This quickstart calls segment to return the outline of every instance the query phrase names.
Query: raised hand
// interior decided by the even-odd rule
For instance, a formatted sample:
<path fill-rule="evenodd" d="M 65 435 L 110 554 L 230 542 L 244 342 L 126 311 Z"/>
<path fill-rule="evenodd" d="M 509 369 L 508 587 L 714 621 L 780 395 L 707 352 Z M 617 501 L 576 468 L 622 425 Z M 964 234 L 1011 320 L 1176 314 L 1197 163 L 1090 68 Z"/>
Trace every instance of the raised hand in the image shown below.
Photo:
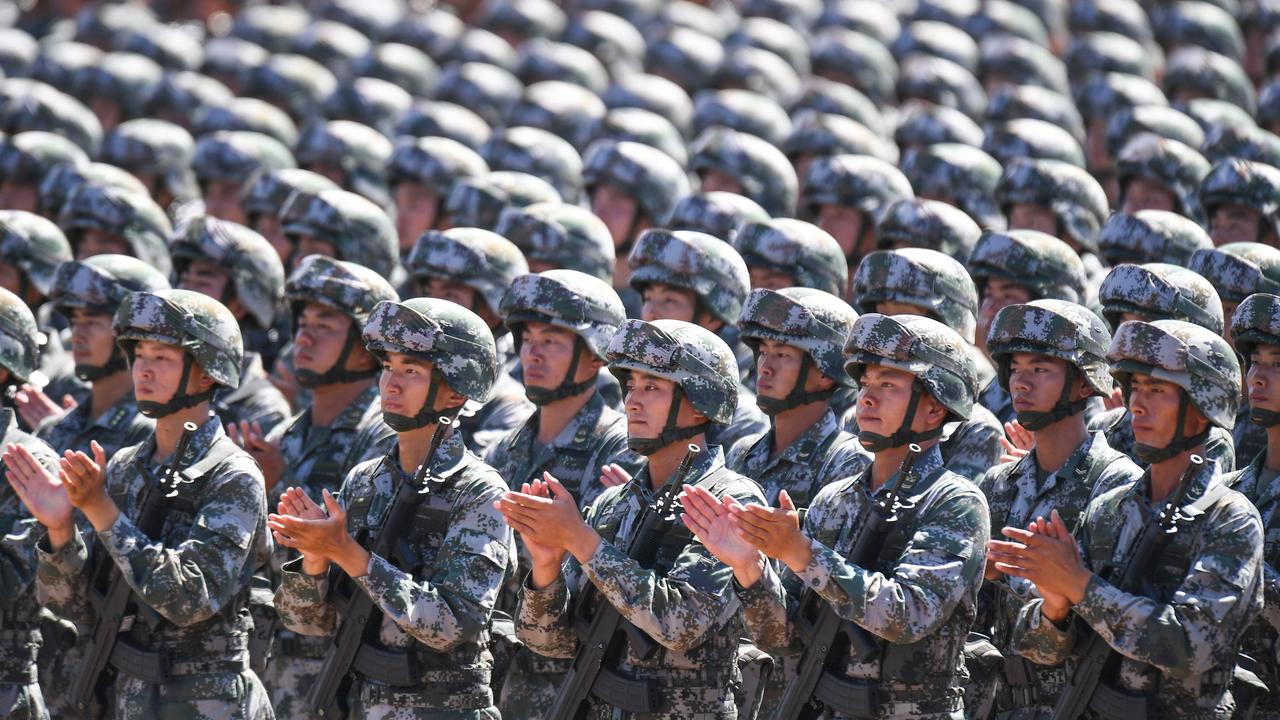
<path fill-rule="evenodd" d="M 276 541 L 285 546 L 298 550 L 306 558 L 313 558 L 310 562 L 304 559 L 304 570 L 311 575 L 324 559 L 337 563 L 350 577 L 360 577 L 368 573 L 369 555 L 351 536 L 346 528 L 347 513 L 328 490 L 323 491 L 324 514 L 319 513 L 319 507 L 303 493 L 292 487 L 282 498 L 281 506 L 287 506 L 289 513 L 275 513 L 268 515 L 267 523 Z"/>
<path fill-rule="evenodd" d="M 742 505 L 731 497 L 717 498 L 701 486 L 686 486 L 680 497 L 683 510 L 681 520 L 712 554 L 734 570 L 739 583 L 748 588 L 758 579 L 763 565 L 761 552 L 744 538 L 733 526 L 730 519 L 731 509 Z"/>
<path fill-rule="evenodd" d="M 531 557 L 534 566 L 549 570 L 553 569 L 557 572 L 567 553 L 563 548 L 558 548 L 538 541 L 533 528 L 514 518 L 505 516 L 514 530 L 519 533 Z M 523 494 L 543 498 L 552 498 L 552 491 L 550 485 L 542 480 L 537 480 L 532 483 L 523 483 L 521 490 Z"/>
<path fill-rule="evenodd" d="M 602 468 L 600 479 L 601 484 L 607 488 L 624 485 L 632 479 L 630 474 L 625 471 L 622 467 L 616 464 L 608 464 Z"/>
<path fill-rule="evenodd" d="M 266 491 L 271 494 L 285 469 L 285 459 L 278 445 L 267 441 L 258 422 L 239 421 L 238 426 L 234 423 L 228 424 L 226 429 L 230 439 L 253 456 L 262 470 Z"/>
<path fill-rule="evenodd" d="M 34 428 L 49 417 L 57 416 L 76 406 L 75 400 L 69 395 L 64 395 L 61 406 L 40 389 L 30 384 L 23 384 L 15 395 L 14 399 L 17 413 L 27 427 Z"/>
<path fill-rule="evenodd" d="M 801 572 L 809 563 L 812 557 L 809 539 L 801 531 L 799 513 L 787 491 L 783 489 L 779 496 L 779 508 L 772 508 L 754 503 L 730 509 L 732 524 L 745 540 L 767 556 L 781 561 L 796 573 Z"/>
<path fill-rule="evenodd" d="M 10 444 L 5 447 L 2 459 L 7 470 L 6 478 L 23 504 L 35 519 L 49 530 L 51 543 L 59 548 L 62 544 L 56 540 L 70 538 L 74 530 L 73 507 L 63 482 L 41 464 L 25 445 Z M 62 537 L 54 537 L 55 533 Z"/>
<path fill-rule="evenodd" d="M 107 460 L 104 449 L 95 441 L 91 441 L 92 458 L 80 451 L 65 451 L 60 463 L 60 478 L 65 486 L 71 504 L 82 511 L 97 531 L 102 532 L 113 526 L 119 513 L 115 503 L 107 492 L 105 471 Z"/>
<path fill-rule="evenodd" d="M 572 553 L 580 562 L 585 563 L 594 554 L 600 538 L 584 521 L 571 494 L 549 473 L 544 473 L 543 480 L 549 493 L 545 496 L 537 494 L 511 491 L 504 494 L 494 505 L 514 528 L 528 541 Z"/>
<path fill-rule="evenodd" d="M 311 500 L 301 488 L 291 487 L 281 494 L 276 513 L 306 520 L 319 520 L 327 517 L 324 509 Z M 301 552 L 304 572 L 313 575 L 321 574 L 327 570 L 330 559 L 312 551 L 313 552 Z M 273 536 L 278 543 L 287 547 L 287 542 L 292 539 L 273 529 Z"/>
<path fill-rule="evenodd" d="M 1008 541 L 988 540 L 988 557 L 996 562 L 996 569 L 1006 574 L 1024 578 L 1033 583 L 1045 601 L 1045 616 L 1058 621 L 1070 606 L 1081 601 L 1092 574 L 1084 564 L 1078 546 L 1058 511 L 1054 510 L 1049 519 L 1037 518 L 1034 530 L 1011 527 L 1002 530 Z"/>

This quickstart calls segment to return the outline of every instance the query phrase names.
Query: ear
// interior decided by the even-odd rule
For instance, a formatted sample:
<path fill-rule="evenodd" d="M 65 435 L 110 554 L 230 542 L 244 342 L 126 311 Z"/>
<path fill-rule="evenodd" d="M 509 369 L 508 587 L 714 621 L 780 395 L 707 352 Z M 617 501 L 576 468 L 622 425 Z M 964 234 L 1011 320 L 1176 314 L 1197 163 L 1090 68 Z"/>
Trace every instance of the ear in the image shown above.
<path fill-rule="evenodd" d="M 584 347 L 580 351 L 586 353 L 586 367 L 590 368 L 593 374 L 598 374 L 601 368 L 605 367 L 605 362 L 598 357 L 588 349 Z"/>
<path fill-rule="evenodd" d="M 1075 378 L 1075 391 L 1072 397 L 1077 400 L 1087 398 L 1095 393 L 1093 388 L 1083 376 L 1077 374 Z"/>
<path fill-rule="evenodd" d="M 216 383 L 210 375 L 197 363 L 193 363 L 192 368 L 192 374 L 189 380 L 189 386 L 194 383 L 196 392 L 205 392 L 213 388 Z"/>
<path fill-rule="evenodd" d="M 695 313 L 694 324 L 697 324 L 714 333 L 718 333 L 725 323 L 722 320 L 714 316 L 706 308 L 699 307 Z"/>
<path fill-rule="evenodd" d="M 0 366 L 0 386 L 6 383 L 10 380 L 11 376 L 10 371 L 6 367 Z"/>
<path fill-rule="evenodd" d="M 941 426 L 946 422 L 948 414 L 948 409 L 931 394 L 925 393 L 921 398 L 920 405 L 916 416 L 920 416 L 919 410 L 924 410 L 923 417 L 925 424 L 925 429 L 930 429 Z"/>
<path fill-rule="evenodd" d="M 345 365 L 345 369 L 360 371 L 376 368 L 378 365 L 376 358 L 360 343 L 356 343 L 348 357 Z"/>
<path fill-rule="evenodd" d="M 1208 429 L 1211 424 L 1209 420 L 1193 405 L 1188 405 L 1188 409 L 1183 427 L 1184 436 L 1192 436 L 1203 432 Z"/>

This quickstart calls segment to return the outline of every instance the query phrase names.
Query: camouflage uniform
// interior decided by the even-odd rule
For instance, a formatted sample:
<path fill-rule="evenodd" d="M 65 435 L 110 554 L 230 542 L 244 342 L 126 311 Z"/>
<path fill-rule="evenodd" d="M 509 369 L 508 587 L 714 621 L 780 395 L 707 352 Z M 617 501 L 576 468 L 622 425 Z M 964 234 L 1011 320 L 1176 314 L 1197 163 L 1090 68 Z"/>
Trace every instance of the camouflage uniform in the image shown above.
<path fill-rule="evenodd" d="M 696 232 L 655 229 L 643 232 L 627 258 L 631 271 L 629 281 L 633 289 L 642 294 L 649 283 L 660 283 L 691 291 L 697 296 L 696 316 L 700 308 L 724 324 L 716 334 L 729 345 L 737 360 L 740 378 L 739 399 L 732 423 L 711 429 L 708 442 L 730 448 L 746 435 L 764 432 L 767 428 L 767 421 L 757 408 L 750 380 L 754 367 L 754 358 L 748 348 L 738 340 L 737 323 L 749 289 L 749 275 L 744 261 L 733 247 L 708 235 Z"/>
<path fill-rule="evenodd" d="M 367 575 L 348 579 L 341 571 L 314 576 L 303 573 L 300 558 L 285 565 L 276 603 L 282 620 L 289 629 L 305 635 L 328 636 L 338 630 L 341 601 L 336 583 L 353 585 L 349 591 L 368 593 L 378 611 L 378 641 L 367 641 L 387 650 L 408 652 L 422 672 L 418 684 L 398 687 L 357 673 L 347 699 L 354 718 L 498 718 L 490 688 L 491 658 L 487 650 L 491 614 L 514 553 L 512 533 L 492 504 L 507 488 L 496 472 L 466 450 L 460 433 L 451 429 L 435 455 L 427 460 L 432 475 L 444 484 L 431 494 L 394 557 L 371 556 Z M 387 352 L 404 353 L 433 363 L 432 388 L 445 384 L 460 394 L 483 402 L 498 374 L 492 337 L 481 318 L 448 301 L 419 298 L 400 303 L 383 300 L 372 311 L 363 333 L 368 348 L 381 357 Z M 348 509 L 348 532 L 377 531 L 400 483 L 414 482 L 414 471 L 401 468 L 397 445 L 386 456 L 362 462 L 349 472 L 338 495 Z M 406 427 L 422 427 L 432 422 L 433 389 L 426 404 Z"/>
<path fill-rule="evenodd" d="M 181 485 L 157 540 L 147 536 L 135 525 L 146 485 L 156 483 L 162 465 L 154 460 L 154 437 L 112 456 L 106 468 L 106 488 L 120 508 L 120 516 L 110 530 L 94 535 L 81 528 L 67 544 L 55 552 L 43 538 L 38 545 L 37 590 L 42 602 L 59 616 L 89 626 L 98 619 L 88 593 L 99 563 L 112 563 L 139 599 L 135 620 L 121 633 L 144 649 L 160 652 L 169 674 L 161 694 L 154 683 L 121 670 L 114 683 L 114 717 L 221 717 L 233 711 L 244 717 L 269 718 L 273 715 L 263 687 L 248 665 L 247 641 L 252 624 L 246 605 L 253 571 L 270 553 L 271 541 L 266 529 L 262 476 L 254 460 L 228 440 L 217 417 L 209 417 L 194 434 L 185 456 L 175 459 L 175 466 L 200 476 Z M 152 339 L 184 346 L 186 362 L 198 363 L 220 386 L 233 386 L 238 380 L 241 347 L 238 326 L 228 310 L 206 296 L 179 290 L 135 292 L 116 310 L 116 334 L 128 354 L 138 339 Z"/>
<path fill-rule="evenodd" d="M 959 715 L 964 671 L 960 653 L 975 613 L 976 599 L 981 583 L 989 521 L 985 500 L 971 482 L 944 469 L 941 454 L 935 445 L 917 457 L 911 486 L 903 488 L 903 500 L 914 504 L 912 512 L 900 518 L 908 524 L 893 530 L 874 567 L 862 568 L 846 560 L 857 520 L 875 496 L 886 492 L 895 480 L 876 490 L 869 489 L 870 469 L 827 485 L 816 495 L 803 521 L 804 534 L 811 539 L 812 561 L 800 574 L 767 566 L 761 579 L 747 589 L 734 585 L 753 637 L 765 650 L 798 653 L 801 641 L 794 623 L 802 593 L 813 592 L 842 616 L 868 631 L 878 650 L 868 663 L 851 655 L 836 662 L 831 671 L 845 679 L 876 688 L 879 701 L 874 718 L 953 718 Z M 920 379 L 920 392 L 930 392 L 957 418 L 966 415 L 973 402 L 974 369 L 962 339 L 939 322 L 914 316 L 885 316 L 873 313 L 859 318 L 845 347 L 846 370 L 857 377 L 868 363 L 910 371 Z M 842 720 L 847 716 L 828 708 L 828 716 Z"/>
<path fill-rule="evenodd" d="M 1118 669 L 1103 681 L 1124 692 L 1145 696 L 1152 718 L 1230 718 L 1234 707 L 1229 687 L 1240 639 L 1261 608 L 1263 529 L 1256 509 L 1239 493 L 1227 490 L 1192 526 L 1179 528 L 1145 577 L 1147 590 L 1137 595 L 1126 593 L 1097 575 L 1090 580 L 1081 603 L 1074 605 L 1064 630 L 1043 617 L 1040 600 L 1032 600 L 1020 610 L 1011 643 L 1018 653 L 1037 664 L 1056 665 L 1065 661 L 1067 674 L 1075 671 L 1075 651 L 1085 622 L 1120 654 Z M 1175 319 L 1126 323 L 1118 329 L 1108 354 L 1116 378 L 1126 389 L 1132 373 L 1165 376 L 1182 388 L 1182 401 L 1194 405 L 1215 427 L 1226 428 L 1233 422 L 1239 400 L 1240 370 L 1230 346 L 1215 333 Z M 1089 504 L 1078 536 L 1086 566 L 1098 568 L 1107 563 L 1122 564 L 1141 530 L 1160 507 L 1150 500 L 1150 479 L 1147 475 L 1103 494 Z M 1223 482 L 1218 466 L 1206 462 L 1189 478 L 1186 499 L 1193 501 Z"/>
<path fill-rule="evenodd" d="M 1143 472 L 1123 454 L 1110 448 L 1102 434 L 1093 434 L 1068 457 L 1063 465 L 1049 473 L 1038 464 L 1035 448 L 1020 460 L 995 467 L 981 479 L 980 486 L 991 507 L 991 537 L 1000 537 L 1002 527 L 1025 527 L 1037 517 L 1047 517 L 1056 509 L 1074 532 L 1089 500 L 1103 492 L 1138 479 Z M 1074 370 L 1065 377 L 1069 388 L 1077 377 L 1083 377 L 1097 396 L 1109 394 L 1113 383 L 1105 357 L 1110 338 L 1108 329 L 1099 317 L 1083 306 L 1058 300 L 1037 300 L 1027 304 L 1010 306 L 998 312 L 989 336 L 989 348 L 1000 367 L 1001 385 L 1007 390 L 1011 355 L 1022 352 L 1058 358 L 1069 362 Z M 972 682 L 966 689 L 968 717 L 987 718 L 994 698 L 1000 713 L 1013 712 L 1013 717 L 1048 717 L 1066 678 L 1059 669 L 1030 666 L 1014 655 L 1009 643 L 1019 608 L 1036 593 L 1026 580 L 1005 576 L 998 580 L 985 582 L 974 630 L 989 637 L 1005 655 L 1005 671 L 990 673 L 973 672 Z M 1082 412 L 1084 407 L 1066 407 L 1064 411 Z M 1010 678 L 1023 679 L 1014 685 Z"/>
<path fill-rule="evenodd" d="M 46 297 L 53 291 L 55 272 L 60 263 L 73 259 L 71 247 L 61 229 L 51 221 L 35 214 L 16 210 L 0 210 L 0 252 L 1 262 L 12 265 L 20 272 L 18 294 L 25 297 L 24 288 L 32 288 L 40 295 Z M 82 385 L 74 375 L 74 362 L 57 330 L 58 322 L 44 306 L 36 310 L 38 324 L 48 340 L 40 350 L 40 371 L 49 383 L 45 390 L 51 397 L 60 398 L 65 394 L 81 389 Z"/>
<path fill-rule="evenodd" d="M 644 569 L 622 551 L 636 529 L 643 505 L 655 491 L 646 464 L 627 485 L 606 490 L 585 512 L 586 521 L 602 536 L 596 554 L 583 566 L 570 557 L 557 581 L 541 589 L 523 586 L 517 623 L 519 638 L 537 654 L 550 658 L 573 659 L 580 646 L 572 625 L 577 603 L 588 586 L 596 588 L 596 602 L 607 602 L 661 646 L 651 658 L 640 658 L 632 647 L 613 669 L 626 677 L 657 682 L 664 709 L 645 718 L 711 718 L 731 720 L 736 716 L 733 691 L 740 679 L 736 659 L 743 628 L 738 606 L 729 592 L 733 572 L 714 557 L 680 525 L 668 532 L 653 569 Z M 705 329 L 681 321 L 659 320 L 649 323 L 629 319 L 609 345 L 610 367 L 618 372 L 640 371 L 676 381 L 673 403 L 684 398 L 716 425 L 732 420 L 738 382 L 732 354 L 723 342 Z M 762 501 L 755 483 L 725 468 L 722 449 L 712 444 L 696 456 L 684 483 L 701 485 L 717 496 L 728 495 L 744 503 Z M 635 717 L 593 699 L 588 718 Z M 668 425 L 654 444 L 664 447 L 690 435 Z M 706 425 L 686 429 L 701 433 Z"/>
<path fill-rule="evenodd" d="M 516 278 L 528 272 L 528 266 L 518 247 L 501 235 L 478 228 L 458 227 L 443 231 L 431 230 L 420 236 L 405 260 L 405 269 L 414 280 L 424 282 L 432 277 L 459 282 L 473 289 L 476 296 L 472 310 L 478 310 L 483 304 L 497 316 L 506 290 Z M 469 449 L 483 455 L 501 437 L 524 422 L 533 411 L 533 406 L 525 399 L 523 386 L 509 374 L 519 359 L 511 337 L 499 323 L 493 331 L 497 340 L 499 371 L 497 380 L 486 403 L 470 400 L 460 416 L 460 428 Z"/>

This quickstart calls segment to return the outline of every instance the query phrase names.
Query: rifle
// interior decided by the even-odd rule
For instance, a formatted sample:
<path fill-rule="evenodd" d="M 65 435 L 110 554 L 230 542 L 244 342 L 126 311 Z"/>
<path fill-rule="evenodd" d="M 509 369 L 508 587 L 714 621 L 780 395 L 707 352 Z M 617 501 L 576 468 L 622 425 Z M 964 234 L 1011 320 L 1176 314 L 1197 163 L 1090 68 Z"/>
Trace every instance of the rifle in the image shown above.
<path fill-rule="evenodd" d="M 400 677 L 402 686 L 415 684 L 416 668 L 411 667 L 406 653 L 387 650 L 380 652 L 365 643 L 376 639 L 382 615 L 369 595 L 352 586 L 346 588 L 345 606 L 340 609 L 341 623 L 308 699 L 308 704 L 316 715 L 327 720 L 342 720 L 350 714 L 347 698 L 353 679 L 353 670 L 367 662 L 379 665 L 379 675 L 394 674 Z M 430 441 L 428 453 L 412 482 L 401 482 L 384 520 L 368 544 L 369 529 L 362 529 L 355 539 L 372 554 L 389 557 L 411 523 L 421 502 L 439 482 L 429 476 L 431 463 L 444 439 L 452 420 L 442 416 L 438 420 Z M 338 567 L 330 567 L 330 587 L 338 588 L 351 581 Z"/>
<path fill-rule="evenodd" d="M 851 650 L 860 661 L 869 661 L 878 651 L 879 643 L 867 630 L 841 617 L 832 606 L 811 590 L 805 590 L 801 600 L 795 623 L 804 645 L 796 676 L 788 684 L 773 717 L 777 720 L 811 720 L 818 717 L 825 706 L 855 717 L 875 717 L 876 711 L 875 688 L 845 679 L 834 672 Z M 885 543 L 899 518 L 898 511 L 913 508 L 915 504 L 901 499 L 914 483 L 915 464 L 922 451 L 919 445 L 911 443 L 900 467 L 896 481 L 880 498 L 873 497 L 855 523 L 858 533 L 846 560 L 850 563 L 865 568 L 874 567 Z"/>
<path fill-rule="evenodd" d="M 97 616 L 87 648 L 84 663 L 71 688 L 71 701 L 79 712 L 95 716 L 103 715 L 105 681 L 113 653 L 116 649 L 122 623 L 134 605 L 135 595 L 124 576 L 110 559 L 100 556 L 96 560 L 88 596 L 97 611 Z M 148 483 L 143 486 L 137 528 L 150 538 L 160 532 L 168 508 L 164 500 L 176 494 L 176 488 L 182 481 L 177 465 L 181 457 L 186 454 L 198 426 L 187 421 L 169 464 L 155 483 Z M 93 710 L 95 698 L 98 702 L 98 710 Z"/>
<path fill-rule="evenodd" d="M 1108 670 L 1116 653 L 1104 639 L 1085 625 L 1088 635 L 1076 669 L 1061 693 L 1052 716 L 1055 720 L 1073 720 L 1080 717 L 1091 707 L 1103 718 L 1116 717 L 1115 713 L 1127 713 L 1124 720 L 1141 720 L 1147 717 L 1146 698 L 1111 688 L 1103 680 L 1104 671 Z M 1193 516 L 1184 515 L 1182 505 L 1194 475 L 1205 462 L 1199 455 L 1191 455 L 1189 464 L 1173 494 L 1158 515 L 1149 520 L 1136 541 L 1129 556 L 1121 566 L 1105 566 L 1099 575 L 1110 581 L 1127 594 L 1139 592 L 1146 575 L 1183 523 Z"/>
<path fill-rule="evenodd" d="M 592 696 L 622 710 L 637 713 L 656 713 L 663 703 L 660 688 L 651 681 L 629 679 L 614 671 L 624 656 L 628 642 L 638 656 L 648 658 L 658 651 L 657 643 L 625 619 L 612 604 L 598 597 L 594 585 L 589 583 L 576 601 L 574 627 L 580 641 L 580 650 L 562 683 L 546 720 L 581 720 L 586 717 Z M 646 504 L 626 549 L 627 556 L 648 570 L 653 566 L 663 537 L 676 523 L 676 509 L 679 496 L 696 455 L 702 450 L 691 443 L 672 479 Z M 640 492 L 636 485 L 632 491 Z"/>

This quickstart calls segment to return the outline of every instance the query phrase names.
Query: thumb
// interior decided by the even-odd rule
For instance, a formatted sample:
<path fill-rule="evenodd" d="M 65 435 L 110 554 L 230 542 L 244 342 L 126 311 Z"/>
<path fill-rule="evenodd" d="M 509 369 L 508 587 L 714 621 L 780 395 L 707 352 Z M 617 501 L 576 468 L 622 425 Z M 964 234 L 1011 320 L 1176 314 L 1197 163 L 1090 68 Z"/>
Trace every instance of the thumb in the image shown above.
<path fill-rule="evenodd" d="M 340 518 L 345 519 L 345 512 L 341 505 L 331 493 L 328 489 L 323 490 L 323 501 L 331 519 Z"/>
<path fill-rule="evenodd" d="M 562 497 L 567 497 L 572 501 L 572 494 L 553 476 L 548 472 L 544 472 L 544 479 L 551 491 L 553 499 L 559 499 Z"/>
<path fill-rule="evenodd" d="M 95 464 L 97 464 L 100 469 L 106 466 L 106 458 L 105 451 L 101 445 L 95 440 L 91 440 L 91 448 L 93 452 Z"/>
<path fill-rule="evenodd" d="M 779 498 L 779 507 L 784 510 L 789 511 L 794 511 L 797 509 L 788 492 L 785 489 L 780 491 Z"/>
<path fill-rule="evenodd" d="M 65 394 L 62 399 L 61 403 L 64 409 L 69 410 L 75 408 L 78 404 L 74 397 L 69 394 Z"/>

